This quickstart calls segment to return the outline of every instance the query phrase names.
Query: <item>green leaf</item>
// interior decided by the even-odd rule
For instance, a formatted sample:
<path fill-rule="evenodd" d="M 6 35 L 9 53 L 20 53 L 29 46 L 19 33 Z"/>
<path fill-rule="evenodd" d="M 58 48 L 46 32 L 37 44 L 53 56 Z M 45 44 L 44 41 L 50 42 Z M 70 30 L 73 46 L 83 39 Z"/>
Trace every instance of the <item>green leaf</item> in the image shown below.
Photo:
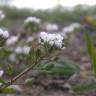
<path fill-rule="evenodd" d="M 14 88 L 8 87 L 6 88 L 2 91 L 2 93 L 9 94 L 16 93 L 16 90 Z"/>
<path fill-rule="evenodd" d="M 33 78 L 29 78 L 25 80 L 25 84 L 28 86 L 32 87 L 34 80 Z"/>
<path fill-rule="evenodd" d="M 6 70 L 8 74 L 8 75 L 12 75 L 13 73 L 13 69 L 11 64 L 8 64 L 7 66 L 7 70 Z"/>
<path fill-rule="evenodd" d="M 71 89 L 74 89 L 72 90 L 78 93 L 86 92 L 94 90 L 96 90 L 96 82 L 92 82 L 88 83 L 80 84 L 76 86 L 75 86 Z"/>
<path fill-rule="evenodd" d="M 48 74 L 53 75 L 59 75 L 60 76 L 61 75 L 66 76 L 70 76 L 74 74 L 74 73 L 78 73 L 80 70 L 79 66 L 77 66 L 74 62 L 66 60 L 62 61 L 59 61 L 50 63 L 49 65 L 47 64 L 46 63 L 44 67 L 43 65 L 43 71 L 45 67 L 45 70 Z M 49 71 L 49 69 L 50 69 L 50 70 Z"/>
<path fill-rule="evenodd" d="M 85 33 L 85 37 L 87 49 L 92 63 L 92 68 L 94 73 L 96 74 L 96 51 L 93 43 L 91 38 L 88 33 Z"/>
<path fill-rule="evenodd" d="M 63 60 L 65 61 L 61 61 L 55 62 L 58 64 L 55 64 L 55 66 L 52 71 L 52 73 L 54 73 L 60 75 L 70 76 L 74 74 L 75 73 L 79 72 L 80 69 L 79 68 L 75 63 L 69 60 Z"/>
<path fill-rule="evenodd" d="M 30 51 L 28 56 L 27 57 L 28 64 L 30 65 L 30 62 L 34 62 L 36 59 L 36 58 L 35 54 L 36 56 L 35 51 L 33 47 Z"/>
<path fill-rule="evenodd" d="M 5 83 L 5 80 L 4 82 L 3 78 L 0 77 L 0 83 Z"/>
<path fill-rule="evenodd" d="M 6 39 L 1 36 L 0 37 L 0 46 L 1 48 L 4 44 L 5 46 Z"/>
<path fill-rule="evenodd" d="M 43 64 L 43 67 L 42 65 L 41 70 L 47 70 L 47 71 L 52 69 L 54 66 L 54 64 Z"/>
<path fill-rule="evenodd" d="M 41 51 L 42 50 L 38 49 L 36 51 L 36 58 L 39 58 L 41 55 Z"/>
<path fill-rule="evenodd" d="M 3 48 L 0 50 L 0 58 L 4 58 L 9 56 L 12 52 L 10 50 Z"/>

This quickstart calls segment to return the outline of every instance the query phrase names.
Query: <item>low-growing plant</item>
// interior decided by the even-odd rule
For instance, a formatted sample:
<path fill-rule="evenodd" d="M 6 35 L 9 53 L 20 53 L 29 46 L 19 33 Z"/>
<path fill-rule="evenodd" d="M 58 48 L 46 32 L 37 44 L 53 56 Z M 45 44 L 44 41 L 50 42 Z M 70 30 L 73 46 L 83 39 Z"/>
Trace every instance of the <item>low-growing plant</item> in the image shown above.
<path fill-rule="evenodd" d="M 69 78 L 74 74 L 79 72 L 80 69 L 79 68 L 76 64 L 74 64 L 71 62 L 66 62 L 65 60 L 61 60 L 60 61 L 59 56 L 61 53 L 63 49 L 64 51 L 65 47 L 64 42 L 64 38 L 59 34 L 50 34 L 43 32 L 41 32 L 39 37 L 38 37 L 32 41 L 31 46 L 29 51 L 27 51 L 27 55 L 25 50 L 23 53 L 23 50 L 26 47 L 22 47 L 23 49 L 21 49 L 19 48 L 18 52 L 22 52 L 17 55 L 21 57 L 19 58 L 21 58 L 19 63 L 23 64 L 20 62 L 24 61 L 23 63 L 25 62 L 27 66 L 27 68 L 19 74 L 12 79 L 8 81 L 4 80 L 1 76 L 0 81 L 1 85 L 0 86 L 0 91 L 2 92 L 6 92 L 3 90 L 7 90 L 6 88 L 9 88 L 8 90 L 11 90 L 12 88 L 10 89 L 10 84 L 11 85 L 14 84 L 17 80 L 24 76 L 24 75 L 30 71 L 35 70 L 36 70 L 41 73 L 43 74 L 43 73 L 47 75 L 56 76 L 63 76 Z M 9 73 L 10 76 L 14 70 L 12 68 L 12 66 L 7 64 L 7 71 L 5 72 Z M 26 80 L 24 84 L 32 84 L 32 83 L 34 79 L 33 79 L 29 78 L 31 79 Z M 2 43 L 2 46 L 4 46 L 4 43 Z M 32 77 L 34 78 L 34 76 Z"/>
<path fill-rule="evenodd" d="M 41 32 L 39 36 L 40 37 L 33 38 L 33 40 L 27 42 L 27 40 L 21 40 L 20 35 L 15 36 L 9 36 L 9 35 L 8 31 L 1 29 L 0 30 L 0 68 L 0 92 L 3 93 L 11 93 L 15 92 L 15 91 L 11 85 L 13 85 L 18 80 L 21 78 L 27 73 L 31 71 L 37 70 L 38 72 L 38 74 L 54 77 L 59 77 L 57 78 L 62 79 L 63 76 L 64 78 L 64 80 L 67 81 L 69 80 L 71 76 L 79 72 L 80 70 L 80 69 L 77 65 L 70 61 L 65 59 L 61 60 L 59 57 L 59 55 L 61 55 L 62 50 L 64 50 L 66 48 L 65 43 L 65 35 L 63 36 L 59 34 L 52 34 L 44 32 Z M 28 31 L 30 35 L 30 32 L 38 32 L 39 29 L 40 19 L 39 19 L 35 17 L 28 17 L 25 21 L 24 23 L 26 31 L 27 33 Z M 31 85 L 39 78 L 34 78 L 37 76 L 32 76 L 32 78 L 29 78 L 25 80 L 24 85 Z M 9 76 L 10 75 L 11 77 L 13 73 L 14 75 L 14 71 L 20 74 L 16 74 L 16 75 L 13 79 L 9 80 L 5 80 L 3 77 L 3 75 L 4 73 Z M 18 64 L 18 68 L 17 68 L 16 64 Z M 13 62 L 14 64 L 14 65 L 12 64 Z M 21 70 L 25 69 L 24 70 L 24 71 Z"/>
<path fill-rule="evenodd" d="M 40 19 L 35 17 L 28 17 L 24 22 L 24 27 L 26 31 L 30 33 L 33 32 L 38 32 L 40 28 Z"/>

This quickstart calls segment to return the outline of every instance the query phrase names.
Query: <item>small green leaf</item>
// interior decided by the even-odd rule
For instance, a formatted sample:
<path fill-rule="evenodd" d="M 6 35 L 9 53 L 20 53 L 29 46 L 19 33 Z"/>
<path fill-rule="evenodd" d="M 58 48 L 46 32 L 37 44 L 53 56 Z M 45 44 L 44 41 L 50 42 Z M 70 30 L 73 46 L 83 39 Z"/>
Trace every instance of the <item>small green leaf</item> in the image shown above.
<path fill-rule="evenodd" d="M 45 71 L 51 70 L 54 66 L 54 64 L 44 64 L 41 69 L 42 70 L 47 70 Z"/>
<path fill-rule="evenodd" d="M 0 77 L 0 83 L 5 83 L 5 80 L 4 82 L 3 78 Z"/>
<path fill-rule="evenodd" d="M 16 92 L 16 90 L 14 88 L 9 87 L 5 88 L 2 92 L 2 93 L 7 94 L 17 93 Z"/>
<path fill-rule="evenodd" d="M 4 44 L 5 46 L 6 39 L 0 36 L 0 46 L 1 48 Z"/>
<path fill-rule="evenodd" d="M 7 69 L 7 71 L 8 75 L 12 75 L 13 73 L 13 69 L 11 64 L 8 64 Z"/>
<path fill-rule="evenodd" d="M 42 50 L 38 49 L 36 51 L 36 58 L 39 58 L 41 55 L 41 51 Z"/>
<path fill-rule="evenodd" d="M 25 80 L 25 84 L 28 86 L 32 87 L 34 80 L 33 78 L 29 78 Z"/>
<path fill-rule="evenodd" d="M 96 74 L 96 51 L 93 43 L 91 38 L 88 33 L 85 33 L 86 47 L 87 45 L 88 52 L 91 59 L 93 72 Z"/>
<path fill-rule="evenodd" d="M 29 55 L 27 59 L 30 61 L 32 61 L 32 62 L 36 60 L 36 52 L 34 48 L 33 47 L 30 51 Z"/>

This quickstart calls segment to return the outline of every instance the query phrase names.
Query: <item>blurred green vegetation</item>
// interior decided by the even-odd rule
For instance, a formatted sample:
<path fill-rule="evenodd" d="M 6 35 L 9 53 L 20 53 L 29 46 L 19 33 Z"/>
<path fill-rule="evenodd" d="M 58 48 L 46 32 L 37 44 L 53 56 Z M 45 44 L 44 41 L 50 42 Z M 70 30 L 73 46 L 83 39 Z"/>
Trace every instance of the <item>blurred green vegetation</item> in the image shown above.
<path fill-rule="evenodd" d="M 31 16 L 35 16 L 39 18 L 41 18 L 42 22 L 47 21 L 54 22 L 52 23 L 57 23 L 61 25 L 65 25 L 71 22 L 78 22 L 78 21 L 80 22 L 83 18 L 84 16 L 89 15 L 95 16 L 96 14 L 96 6 L 79 5 L 78 5 L 73 8 L 67 8 L 60 6 L 54 7 L 53 9 L 41 10 L 36 10 L 25 8 L 19 9 L 15 7 L 3 6 L 0 7 L 0 10 L 3 10 L 6 15 L 6 19 L 4 20 L 7 26 L 7 24 L 9 25 L 12 23 L 9 23 L 14 21 L 15 23 L 18 19 L 19 22 L 19 20 L 21 21 L 25 19 L 26 17 Z"/>

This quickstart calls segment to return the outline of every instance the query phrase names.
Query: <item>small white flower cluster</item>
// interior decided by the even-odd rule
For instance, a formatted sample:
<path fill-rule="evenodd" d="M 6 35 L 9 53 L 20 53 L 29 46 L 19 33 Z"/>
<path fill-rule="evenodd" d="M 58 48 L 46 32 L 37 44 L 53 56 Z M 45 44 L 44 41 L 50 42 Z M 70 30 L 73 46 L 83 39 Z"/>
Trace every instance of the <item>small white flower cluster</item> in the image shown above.
<path fill-rule="evenodd" d="M 50 32 L 51 31 L 58 31 L 59 27 L 57 24 L 49 24 L 45 26 L 46 30 Z"/>
<path fill-rule="evenodd" d="M 12 45 L 16 43 L 18 41 L 19 37 L 17 36 L 12 36 L 6 41 L 6 45 Z"/>
<path fill-rule="evenodd" d="M 2 70 L 0 70 L 0 77 L 2 77 L 4 73 L 4 71 Z"/>
<path fill-rule="evenodd" d="M 16 59 L 16 55 L 17 54 L 13 53 L 11 55 L 10 53 L 9 59 L 10 61 L 15 62 L 17 58 Z"/>
<path fill-rule="evenodd" d="M 25 55 L 29 54 L 31 48 L 28 46 L 19 46 L 15 49 L 15 53 L 20 54 L 25 54 Z"/>
<path fill-rule="evenodd" d="M 4 73 L 4 71 L 0 69 L 0 77 L 2 77 Z M 2 84 L 3 83 L 0 83 L 0 87 Z"/>
<path fill-rule="evenodd" d="M 32 17 L 27 17 L 27 19 L 23 22 L 26 24 L 30 23 L 30 22 L 39 24 L 40 23 L 40 19 L 36 17 L 34 17 L 30 16 Z"/>
<path fill-rule="evenodd" d="M 0 36 L 6 39 L 7 38 L 9 37 L 9 32 L 6 30 L 0 29 Z"/>
<path fill-rule="evenodd" d="M 79 28 L 80 26 L 80 24 L 78 23 L 72 23 L 71 25 L 64 27 L 62 31 L 66 33 L 70 33 L 74 31 L 75 28 Z"/>
<path fill-rule="evenodd" d="M 64 46 L 63 40 L 64 40 L 63 36 L 62 36 L 59 34 L 52 34 L 44 32 L 41 32 L 40 35 L 40 40 L 38 41 L 42 44 L 47 43 L 49 43 L 52 47 L 53 45 L 58 48 L 63 48 Z"/>
<path fill-rule="evenodd" d="M 5 17 L 5 13 L 4 15 L 3 11 L 0 10 L 0 21 L 4 19 Z"/>
<path fill-rule="evenodd" d="M 28 42 L 32 42 L 34 38 L 31 36 L 29 36 L 26 41 Z"/>

